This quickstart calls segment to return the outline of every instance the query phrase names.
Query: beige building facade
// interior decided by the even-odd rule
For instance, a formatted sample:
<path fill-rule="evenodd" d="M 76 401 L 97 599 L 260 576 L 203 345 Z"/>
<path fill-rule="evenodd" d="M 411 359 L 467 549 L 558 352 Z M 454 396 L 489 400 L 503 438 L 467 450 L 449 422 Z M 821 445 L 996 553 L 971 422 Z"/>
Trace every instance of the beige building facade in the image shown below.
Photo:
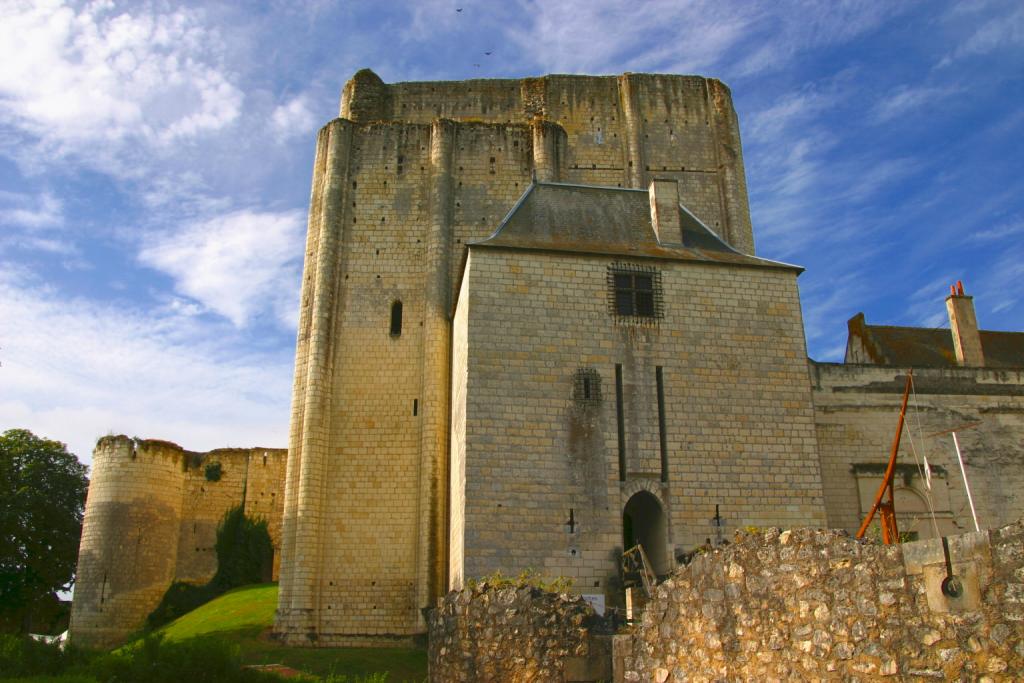
<path fill-rule="evenodd" d="M 797 284 L 800 268 L 755 255 L 736 114 L 725 85 L 702 77 L 636 74 L 387 84 L 365 69 L 345 85 L 340 116 L 319 131 L 301 297 L 289 444 L 273 466 L 275 504 L 263 511 L 279 530 L 280 596 L 275 631 L 286 642 L 307 645 L 373 645 L 408 641 L 425 631 L 424 613 L 449 589 L 478 576 L 526 570 L 574 579 L 575 590 L 613 604 L 621 600 L 620 563 L 623 550 L 640 541 L 658 573 L 666 573 L 693 548 L 747 526 L 857 526 L 882 475 L 907 368 L 915 367 L 914 449 L 905 441 L 901 464 L 926 453 L 932 477 L 915 466 L 900 470 L 901 523 L 921 536 L 974 528 L 947 430 L 973 423 L 960 437 L 983 527 L 995 527 L 1023 514 L 1024 335 L 978 332 L 969 296 L 954 292 L 950 307 L 959 341 L 916 335 L 912 347 L 934 350 L 901 356 L 902 338 L 853 318 L 846 364 L 808 361 Z M 124 444 L 100 441 L 89 499 L 72 627 L 75 638 L 141 621 L 173 577 L 200 578 L 187 558 L 151 571 L 144 597 L 131 597 L 142 582 L 109 563 L 128 547 L 96 552 L 120 528 L 104 506 L 143 500 L 130 481 L 133 463 Z M 161 494 L 136 530 L 152 544 L 173 537 L 182 555 L 184 465 L 155 453 L 143 461 Z M 132 609 L 109 610 L 111 572 L 121 572 L 118 594 Z M 230 495 L 250 505 L 246 486 Z"/>

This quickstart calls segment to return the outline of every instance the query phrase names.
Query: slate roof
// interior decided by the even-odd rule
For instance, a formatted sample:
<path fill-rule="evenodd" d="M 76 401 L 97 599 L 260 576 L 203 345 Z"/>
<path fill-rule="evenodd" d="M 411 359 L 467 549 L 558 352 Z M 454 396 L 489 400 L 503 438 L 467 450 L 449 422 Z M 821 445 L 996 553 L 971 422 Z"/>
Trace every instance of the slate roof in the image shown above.
<path fill-rule="evenodd" d="M 849 336 L 860 338 L 863 349 L 873 363 L 884 365 L 919 367 L 958 367 L 950 329 L 946 328 L 935 329 L 897 326 L 867 325 L 863 313 L 859 313 L 848 321 Z M 1024 368 L 1024 332 L 1014 332 L 979 330 L 986 367 L 995 368 Z"/>
<path fill-rule="evenodd" d="M 659 241 L 651 222 L 649 195 L 646 190 L 553 183 L 535 183 L 530 186 L 491 236 L 469 245 L 635 257 L 649 257 L 683 261 L 695 261 L 787 269 L 802 272 L 801 267 L 744 254 L 733 249 L 681 205 L 682 238 L 665 236 Z"/>

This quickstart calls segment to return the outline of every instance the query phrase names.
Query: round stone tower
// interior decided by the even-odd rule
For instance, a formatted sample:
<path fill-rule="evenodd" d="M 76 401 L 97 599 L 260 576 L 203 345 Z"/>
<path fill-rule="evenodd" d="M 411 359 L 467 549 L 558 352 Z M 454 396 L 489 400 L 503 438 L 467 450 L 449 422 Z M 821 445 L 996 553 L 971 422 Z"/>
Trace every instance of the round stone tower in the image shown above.
<path fill-rule="evenodd" d="M 175 574 L 182 503 L 186 453 L 175 444 L 157 441 L 137 441 L 125 436 L 110 436 L 100 439 L 94 451 L 90 485 L 86 504 L 71 619 L 71 640 L 79 647 L 102 648 L 117 644 L 138 627 L 159 602 Z"/>

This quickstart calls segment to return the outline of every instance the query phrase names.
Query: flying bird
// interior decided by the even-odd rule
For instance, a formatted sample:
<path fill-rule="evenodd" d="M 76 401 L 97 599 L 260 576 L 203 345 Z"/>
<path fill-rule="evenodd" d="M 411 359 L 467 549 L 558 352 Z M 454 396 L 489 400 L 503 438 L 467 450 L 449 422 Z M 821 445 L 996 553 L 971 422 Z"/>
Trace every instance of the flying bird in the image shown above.
<path fill-rule="evenodd" d="M 460 13 L 464 10 L 461 8 L 456 8 L 456 12 L 459 13 Z"/>
<path fill-rule="evenodd" d="M 488 56 L 489 56 L 493 53 L 490 51 L 486 51 L 484 54 Z"/>

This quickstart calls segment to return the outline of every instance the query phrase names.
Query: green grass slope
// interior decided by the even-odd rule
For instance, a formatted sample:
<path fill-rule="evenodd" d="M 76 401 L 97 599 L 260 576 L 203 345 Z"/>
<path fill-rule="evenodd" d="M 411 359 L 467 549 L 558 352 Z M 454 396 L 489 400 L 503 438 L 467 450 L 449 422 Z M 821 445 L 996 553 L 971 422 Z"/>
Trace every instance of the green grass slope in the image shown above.
<path fill-rule="evenodd" d="M 286 647 L 268 637 L 277 605 L 278 589 L 277 584 L 263 584 L 234 589 L 159 629 L 167 641 L 176 641 L 198 636 L 207 636 L 225 640 L 239 646 L 245 664 L 280 664 L 317 676 L 339 675 L 362 677 L 376 673 L 387 673 L 387 682 L 392 683 L 425 681 L 427 673 L 426 654 L 422 649 L 404 648 L 304 648 Z"/>

